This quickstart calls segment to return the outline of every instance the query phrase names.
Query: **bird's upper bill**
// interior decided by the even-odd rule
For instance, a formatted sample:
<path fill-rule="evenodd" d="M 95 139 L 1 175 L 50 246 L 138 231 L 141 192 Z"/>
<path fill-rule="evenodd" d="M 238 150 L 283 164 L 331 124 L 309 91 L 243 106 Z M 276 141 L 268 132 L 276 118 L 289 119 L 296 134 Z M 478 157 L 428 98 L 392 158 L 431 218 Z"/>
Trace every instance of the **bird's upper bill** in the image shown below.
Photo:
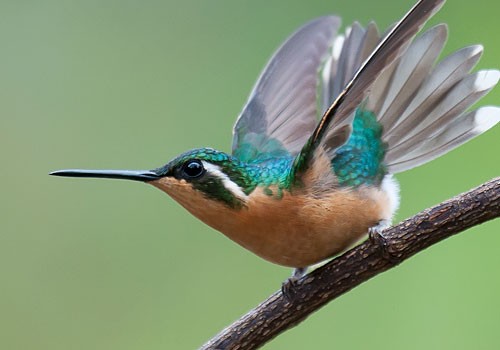
<path fill-rule="evenodd" d="M 49 173 L 54 176 L 73 177 L 98 178 L 123 179 L 146 182 L 157 180 L 162 176 L 153 170 L 94 170 L 72 169 L 67 169 L 65 170 L 60 170 Z"/>

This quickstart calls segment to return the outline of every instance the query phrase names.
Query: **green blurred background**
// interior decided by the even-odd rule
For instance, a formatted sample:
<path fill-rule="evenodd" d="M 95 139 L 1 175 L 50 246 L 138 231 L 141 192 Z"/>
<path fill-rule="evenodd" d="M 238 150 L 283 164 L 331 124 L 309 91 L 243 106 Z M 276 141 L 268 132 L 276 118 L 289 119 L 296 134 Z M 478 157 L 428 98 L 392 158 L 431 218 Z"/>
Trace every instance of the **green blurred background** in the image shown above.
<path fill-rule="evenodd" d="M 52 178 L 46 174 L 54 169 L 74 167 L 101 168 L 154 168 L 192 147 L 210 146 L 229 151 L 232 124 L 267 58 L 286 36 L 309 19 L 331 13 L 341 14 L 345 23 L 375 19 L 383 28 L 398 19 L 414 3 L 410 0 L 218 1 L 0 1 L 0 146 L 2 170 L 0 213 L 0 349 L 106 349 L 194 349 L 278 288 L 291 271 L 259 259 L 201 223 L 157 189 L 136 182 Z M 500 253 L 500 220 L 482 225 L 423 252 L 401 266 L 375 278 L 328 305 L 300 325 L 267 345 L 268 349 L 500 349 Z M 397 221 L 499 175 L 500 126 L 491 131 L 439 160 L 397 176 L 402 185 L 402 204 Z M 472 2 L 450 1 L 431 23 L 449 22 L 451 35 L 445 52 L 480 42 L 487 48 L 479 67 L 500 67 L 499 1 L 479 0 Z M 500 104 L 500 87 L 482 100 L 480 104 Z"/>

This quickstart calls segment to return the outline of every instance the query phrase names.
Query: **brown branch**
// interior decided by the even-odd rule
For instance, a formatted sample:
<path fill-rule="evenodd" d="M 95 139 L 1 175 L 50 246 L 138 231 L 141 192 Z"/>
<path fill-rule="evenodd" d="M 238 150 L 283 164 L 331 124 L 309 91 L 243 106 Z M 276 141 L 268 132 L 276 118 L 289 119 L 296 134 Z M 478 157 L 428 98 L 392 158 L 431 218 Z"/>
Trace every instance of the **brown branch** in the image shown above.
<path fill-rule="evenodd" d="M 367 240 L 325 265 L 302 278 L 294 289 L 293 302 L 289 302 L 280 292 L 276 292 L 261 304 L 225 329 L 204 345 L 200 349 L 235 349 L 242 350 L 258 348 L 279 334 L 299 323 L 328 302 L 343 294 L 378 274 L 391 268 L 415 254 L 444 239 L 477 225 L 500 216 L 500 178 L 496 178 L 468 192 L 464 193 L 424 211 L 382 232 L 387 244 L 384 251 L 393 259 L 387 259 L 387 254 L 381 254 L 384 250 L 373 241 Z"/>

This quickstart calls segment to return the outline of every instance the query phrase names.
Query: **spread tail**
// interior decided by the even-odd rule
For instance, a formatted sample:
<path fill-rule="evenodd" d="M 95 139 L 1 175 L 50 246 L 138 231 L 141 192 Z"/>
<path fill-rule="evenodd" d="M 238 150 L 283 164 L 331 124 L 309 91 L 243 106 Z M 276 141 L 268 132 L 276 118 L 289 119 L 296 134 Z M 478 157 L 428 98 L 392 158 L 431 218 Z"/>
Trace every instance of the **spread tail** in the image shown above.
<path fill-rule="evenodd" d="M 384 161 L 389 173 L 398 173 L 428 162 L 446 153 L 494 126 L 500 121 L 500 108 L 490 106 L 467 112 L 469 108 L 494 87 L 500 79 L 500 72 L 496 70 L 486 70 L 470 73 L 482 54 L 482 47 L 478 45 L 462 48 L 435 64 L 447 39 L 447 26 L 442 24 L 430 29 L 415 39 L 407 49 L 392 63 L 383 72 L 375 82 L 360 108 L 374 114 L 382 127 L 382 139 L 387 146 Z M 357 23 L 347 31 L 346 39 L 339 41 L 340 54 L 335 55 L 336 44 L 333 47 L 334 53 L 327 63 L 323 72 L 323 107 L 335 98 L 340 90 L 336 84 L 344 80 L 356 70 L 363 58 L 380 38 L 373 23 L 363 30 Z"/>

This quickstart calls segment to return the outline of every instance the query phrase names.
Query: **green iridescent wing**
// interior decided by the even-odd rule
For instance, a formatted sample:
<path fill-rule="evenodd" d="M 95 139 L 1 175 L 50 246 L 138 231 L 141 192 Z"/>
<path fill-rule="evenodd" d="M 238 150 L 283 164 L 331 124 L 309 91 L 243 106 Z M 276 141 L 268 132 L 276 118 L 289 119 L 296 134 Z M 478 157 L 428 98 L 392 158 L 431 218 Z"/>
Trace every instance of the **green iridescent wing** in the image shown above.
<path fill-rule="evenodd" d="M 470 73 L 482 54 L 482 47 L 478 45 L 462 48 L 437 63 L 447 38 L 447 27 L 443 24 L 435 26 L 414 39 L 413 37 L 426 20 L 441 6 L 442 1 L 420 1 L 383 39 L 379 39 L 375 26 L 371 24 L 365 29 L 356 24 L 348 30 L 344 42 L 333 46 L 333 52 L 340 52 L 337 58 L 334 54 L 326 63 L 323 73 L 323 106 L 327 111 L 313 135 L 294 162 L 294 172 L 298 175 L 314 162 L 314 151 L 323 150 L 329 158 L 338 184 L 342 186 L 379 185 L 387 173 L 397 173 L 425 163 L 455 148 L 496 125 L 500 120 L 500 108 L 489 106 L 468 112 L 466 111 L 496 85 L 500 78 L 500 72 L 496 70 L 486 70 Z M 331 107 L 328 101 L 335 101 Z"/>
<path fill-rule="evenodd" d="M 295 32 L 274 54 L 260 76 L 249 98 L 234 127 L 232 152 L 234 156 L 245 162 L 257 161 L 267 158 L 295 155 L 300 151 L 317 124 L 318 112 L 317 94 L 319 71 L 322 63 L 325 59 L 340 24 L 340 19 L 333 16 L 319 18 L 308 23 Z"/>
<path fill-rule="evenodd" d="M 388 32 L 368 56 L 364 62 L 360 63 L 363 53 L 369 52 L 370 46 L 377 41 L 377 35 L 373 24 L 363 34 L 371 38 L 363 46 L 351 49 L 343 44 L 340 48 L 342 52 L 339 58 L 339 64 L 342 58 L 346 62 L 344 70 L 348 67 L 354 72 L 351 78 L 348 72 L 342 76 L 335 72 L 341 79 L 337 82 L 330 83 L 328 79 L 328 63 L 325 68 L 323 85 L 325 90 L 335 98 L 333 102 L 326 110 L 323 116 L 293 163 L 292 175 L 298 180 L 314 161 L 315 150 L 321 146 L 332 159 L 332 165 L 336 173 L 345 172 L 348 162 L 335 161 L 335 157 L 344 145 L 360 149 L 359 157 L 363 158 L 368 153 L 361 151 L 367 148 L 364 141 L 355 144 L 348 142 L 353 132 L 353 123 L 356 115 L 363 116 L 366 120 L 357 124 L 361 125 L 355 135 L 370 141 L 362 126 L 365 122 L 373 124 L 369 119 L 375 119 L 373 115 L 367 117 L 362 104 L 368 96 L 374 83 L 384 70 L 397 60 L 408 47 L 411 41 L 425 23 L 443 4 L 445 0 L 421 0 L 397 23 Z M 382 162 L 384 155 L 377 152 L 378 163 Z M 363 41 L 353 39 L 346 42 L 354 43 Z M 359 29 L 355 24 L 355 32 Z M 345 58 L 341 57 L 345 51 Z M 355 111 L 359 108 L 359 114 Z M 357 63 L 359 68 L 355 69 Z"/>

